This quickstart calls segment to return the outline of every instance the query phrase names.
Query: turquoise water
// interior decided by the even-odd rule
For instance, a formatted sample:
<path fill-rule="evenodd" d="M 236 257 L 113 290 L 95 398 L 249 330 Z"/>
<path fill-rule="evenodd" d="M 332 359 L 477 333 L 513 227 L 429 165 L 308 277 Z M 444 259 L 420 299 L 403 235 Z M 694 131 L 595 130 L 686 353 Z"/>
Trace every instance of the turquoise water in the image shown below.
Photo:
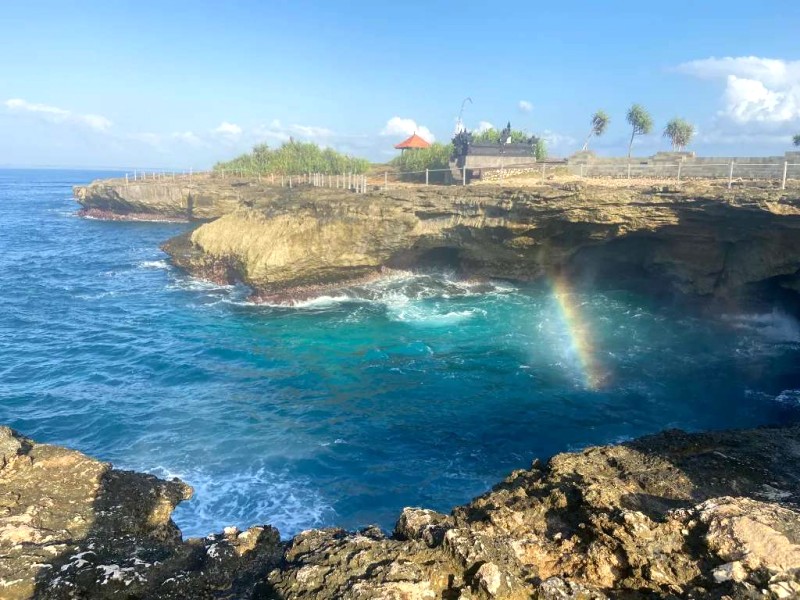
<path fill-rule="evenodd" d="M 102 222 L 77 218 L 70 187 L 109 173 L 5 170 L 0 179 L 0 420 L 39 440 L 69 445 L 127 468 L 180 477 L 196 487 L 196 498 L 178 508 L 175 518 L 186 535 L 202 535 L 231 524 L 273 523 L 287 536 L 308 527 L 334 524 L 352 528 L 374 522 L 389 529 L 404 505 L 421 505 L 445 511 L 487 489 L 511 470 L 561 451 L 626 439 L 672 426 L 694 430 L 792 422 L 800 419 L 800 325 L 777 310 L 761 314 L 691 315 L 624 291 L 570 293 L 571 323 L 547 285 L 461 284 L 447 277 L 404 274 L 295 307 L 249 306 L 244 289 L 212 287 L 170 269 L 157 245 L 187 226 L 171 224 Z M 593 389 L 575 335 L 587 341 L 593 367 L 603 373 L 603 381 Z"/>

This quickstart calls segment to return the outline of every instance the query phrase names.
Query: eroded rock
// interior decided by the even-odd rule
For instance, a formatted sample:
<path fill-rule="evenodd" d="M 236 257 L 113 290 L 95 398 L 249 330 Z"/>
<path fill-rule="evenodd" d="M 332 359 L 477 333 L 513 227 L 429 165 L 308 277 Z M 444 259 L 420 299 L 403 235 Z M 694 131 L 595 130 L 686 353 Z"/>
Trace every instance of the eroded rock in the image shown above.
<path fill-rule="evenodd" d="M 800 427 L 696 434 L 671 431 L 623 444 L 558 455 L 546 465 L 535 462 L 529 470 L 517 470 L 490 491 L 447 515 L 420 508 L 405 508 L 391 537 L 373 526 L 353 533 L 338 529 L 308 530 L 283 543 L 273 527 L 254 527 L 242 532 L 233 526 L 202 539 L 183 540 L 169 515 L 176 504 L 191 494 L 187 485 L 114 469 L 77 452 L 31 441 L 5 428 L 0 429 L 0 598 L 138 598 L 412 599 L 515 600 L 526 598 L 588 600 L 612 598 L 796 598 L 800 592 L 800 482 L 796 466 L 800 457 Z"/>

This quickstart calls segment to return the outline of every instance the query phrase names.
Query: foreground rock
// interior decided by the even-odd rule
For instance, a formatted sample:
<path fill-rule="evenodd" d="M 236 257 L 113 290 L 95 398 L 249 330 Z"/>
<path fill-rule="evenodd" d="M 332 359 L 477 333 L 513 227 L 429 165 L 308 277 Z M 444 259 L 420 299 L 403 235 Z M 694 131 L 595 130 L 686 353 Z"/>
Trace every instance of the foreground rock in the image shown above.
<path fill-rule="evenodd" d="M 555 456 L 549 463 L 513 473 L 490 492 L 446 515 L 423 509 L 405 509 L 391 537 L 372 527 L 353 534 L 339 529 L 309 530 L 284 543 L 272 527 L 255 527 L 243 532 L 228 527 L 224 533 L 183 541 L 170 516 L 173 507 L 192 493 L 185 484 L 118 470 L 74 451 L 33 442 L 3 427 L 0 436 L 0 598 L 164 598 L 451 599 L 754 598 L 799 598 L 800 590 L 800 427 L 689 435 L 675 430 L 626 444 Z"/>

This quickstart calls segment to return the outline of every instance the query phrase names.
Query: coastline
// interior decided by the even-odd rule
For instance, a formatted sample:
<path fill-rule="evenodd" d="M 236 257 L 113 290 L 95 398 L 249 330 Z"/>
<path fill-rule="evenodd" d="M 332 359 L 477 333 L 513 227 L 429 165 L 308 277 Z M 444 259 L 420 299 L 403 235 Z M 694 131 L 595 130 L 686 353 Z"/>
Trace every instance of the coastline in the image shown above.
<path fill-rule="evenodd" d="M 556 455 L 544 464 L 535 459 L 529 469 L 515 471 L 487 492 L 446 515 L 422 508 L 405 508 L 390 536 L 372 526 L 352 533 L 339 529 L 308 530 L 283 543 L 274 527 L 259 524 L 242 532 L 233 526 L 206 537 L 184 540 L 169 516 L 177 504 L 191 497 L 192 489 L 176 479 L 169 482 L 147 475 L 122 471 L 72 450 L 34 442 L 7 428 L 0 428 L 1 480 L 17 492 L 16 499 L 0 517 L 0 573 L 5 599 L 54 599 L 76 594 L 94 598 L 201 598 L 222 589 L 226 598 L 331 598 L 352 597 L 496 599 L 606 599 L 641 594 L 684 597 L 743 597 L 788 598 L 800 593 L 800 542 L 798 535 L 800 488 L 793 466 L 800 447 L 800 426 L 688 434 L 675 429 L 621 444 Z M 45 505 L 39 501 L 42 493 L 52 499 Z"/>
<path fill-rule="evenodd" d="M 105 210 L 97 208 L 84 208 L 77 211 L 77 216 L 81 218 L 105 221 L 153 222 L 176 223 L 186 223 L 191 222 L 186 218 L 178 218 L 171 216 L 167 216 L 148 213 L 128 213 L 124 214 L 116 213 L 110 210 Z"/>

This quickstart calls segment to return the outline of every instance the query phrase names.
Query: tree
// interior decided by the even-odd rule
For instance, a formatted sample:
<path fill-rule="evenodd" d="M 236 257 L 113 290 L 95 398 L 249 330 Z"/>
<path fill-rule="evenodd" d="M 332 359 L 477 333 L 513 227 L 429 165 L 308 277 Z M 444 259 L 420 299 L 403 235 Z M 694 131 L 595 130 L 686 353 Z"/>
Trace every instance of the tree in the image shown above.
<path fill-rule="evenodd" d="M 605 131 L 610 120 L 609 116 L 602 110 L 598 110 L 593 116 L 591 122 L 591 129 L 587 137 L 582 149 L 584 151 L 588 150 L 589 142 L 592 136 L 601 136 Z"/>
<path fill-rule="evenodd" d="M 662 136 L 669 138 L 671 142 L 673 151 L 683 151 L 691 141 L 695 133 L 695 129 L 693 125 L 687 121 L 681 118 L 674 118 L 667 123 Z"/>
<path fill-rule="evenodd" d="M 793 142 L 794 146 L 799 147 L 800 147 L 800 134 L 798 134 L 793 137 Z"/>
<path fill-rule="evenodd" d="M 630 139 L 628 157 L 631 158 L 632 146 L 635 136 L 640 135 L 645 135 L 650 133 L 652 129 L 653 123 L 652 119 L 648 112 L 639 104 L 633 104 L 627 113 L 626 119 L 632 128 L 632 134 Z"/>

